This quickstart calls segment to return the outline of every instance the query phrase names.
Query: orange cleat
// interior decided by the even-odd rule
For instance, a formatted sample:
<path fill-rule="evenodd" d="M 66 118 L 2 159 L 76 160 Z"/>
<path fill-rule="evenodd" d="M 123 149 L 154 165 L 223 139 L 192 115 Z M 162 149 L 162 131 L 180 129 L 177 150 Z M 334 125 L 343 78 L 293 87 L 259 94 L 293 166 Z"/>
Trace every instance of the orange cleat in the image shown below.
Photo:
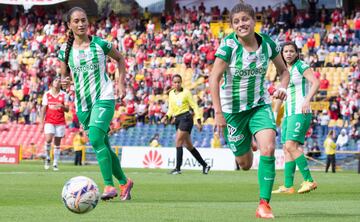
<path fill-rule="evenodd" d="M 125 185 L 121 185 L 119 186 L 121 191 L 120 198 L 123 201 L 132 199 L 131 198 L 131 193 L 130 193 L 132 188 L 134 184 L 132 180 L 129 178 L 128 177 L 127 182 Z"/>
<path fill-rule="evenodd" d="M 294 194 L 295 192 L 295 191 L 294 187 L 286 188 L 283 184 L 282 186 L 278 186 L 280 187 L 276 190 L 272 191 L 273 194 L 277 194 L 281 193 L 286 194 Z"/>
<path fill-rule="evenodd" d="M 266 201 L 261 199 L 258 207 L 256 211 L 256 218 L 273 219 L 274 219 L 274 214 L 273 216 L 272 210 L 270 206 Z"/>
<path fill-rule="evenodd" d="M 317 189 L 317 183 L 314 181 L 315 182 L 305 181 L 301 184 L 301 188 L 298 191 L 299 194 L 307 193 L 313 190 Z"/>

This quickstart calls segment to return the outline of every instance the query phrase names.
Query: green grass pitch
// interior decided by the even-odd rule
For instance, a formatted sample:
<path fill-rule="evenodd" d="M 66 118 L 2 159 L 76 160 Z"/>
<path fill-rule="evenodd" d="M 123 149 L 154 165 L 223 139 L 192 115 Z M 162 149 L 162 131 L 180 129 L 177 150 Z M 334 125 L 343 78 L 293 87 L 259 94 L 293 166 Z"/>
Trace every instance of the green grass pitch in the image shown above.
<path fill-rule="evenodd" d="M 132 194 L 133 199 L 128 202 L 122 202 L 118 199 L 106 202 L 100 202 L 94 210 L 86 214 L 81 215 L 73 214 L 64 207 L 60 197 L 63 185 L 69 178 L 81 175 L 95 179 L 101 191 L 103 187 L 98 165 L 91 165 L 78 167 L 68 164 L 60 164 L 60 172 L 44 171 L 42 162 L 23 161 L 20 165 L 0 165 L 0 222 L 29 221 L 39 222 L 44 221 L 74 221 L 79 222 L 84 221 L 95 222 L 110 221 L 125 222 L 137 221 L 141 222 L 160 221 L 213 221 L 217 222 L 230 221 L 260 221 L 254 217 L 258 199 L 257 171 L 253 170 L 247 172 L 239 171 L 210 171 L 210 175 L 203 175 L 198 171 L 184 171 L 182 175 L 169 175 L 166 170 L 148 169 L 125 169 L 126 174 L 134 180 L 135 184 Z M 311 193 L 300 195 L 273 195 L 271 205 L 277 221 L 327 221 L 360 221 L 360 175 L 354 172 L 339 172 L 335 174 L 320 172 L 313 172 L 313 176 L 319 184 L 319 188 Z M 275 188 L 282 182 L 283 171 L 277 171 Z M 302 181 L 300 173 L 296 172 L 295 184 L 297 189 Z"/>

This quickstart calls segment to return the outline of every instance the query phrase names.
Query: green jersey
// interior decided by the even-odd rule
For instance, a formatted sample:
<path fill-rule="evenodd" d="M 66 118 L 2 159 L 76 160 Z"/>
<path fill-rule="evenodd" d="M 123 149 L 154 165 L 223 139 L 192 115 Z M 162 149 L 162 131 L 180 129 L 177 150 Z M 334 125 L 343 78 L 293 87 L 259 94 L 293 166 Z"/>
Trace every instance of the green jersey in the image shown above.
<path fill-rule="evenodd" d="M 111 100 L 115 99 L 112 80 L 108 76 L 106 72 L 106 56 L 112 48 L 112 44 L 96 36 L 92 36 L 92 39 L 88 48 L 83 50 L 79 50 L 72 47 L 70 51 L 68 63 L 75 86 L 75 102 L 77 111 L 83 111 L 81 112 L 89 111 L 97 100 Z M 63 44 L 59 52 L 58 58 L 65 63 L 65 56 L 66 44 Z"/>
<path fill-rule="evenodd" d="M 311 68 L 307 64 L 300 60 L 297 60 L 291 67 L 289 71 L 290 73 L 290 81 L 287 90 L 287 97 L 285 105 L 285 116 L 290 116 L 296 114 L 302 114 L 302 106 L 307 94 L 309 89 L 309 85 L 307 79 L 303 76 L 305 71 L 309 68 Z"/>
<path fill-rule="evenodd" d="M 280 52 L 280 47 L 268 36 L 264 34 L 259 34 L 255 33 L 256 37 L 261 40 L 261 46 L 254 52 L 249 52 L 242 46 L 238 40 L 235 32 L 234 32 L 224 38 L 216 52 L 215 56 L 225 61 L 228 65 L 228 66 L 223 75 L 224 81 L 220 88 L 220 96 L 222 111 L 226 113 L 236 113 L 248 110 L 258 106 L 271 103 L 268 92 L 265 88 L 265 77 L 269 62 L 270 59 L 274 59 Z"/>

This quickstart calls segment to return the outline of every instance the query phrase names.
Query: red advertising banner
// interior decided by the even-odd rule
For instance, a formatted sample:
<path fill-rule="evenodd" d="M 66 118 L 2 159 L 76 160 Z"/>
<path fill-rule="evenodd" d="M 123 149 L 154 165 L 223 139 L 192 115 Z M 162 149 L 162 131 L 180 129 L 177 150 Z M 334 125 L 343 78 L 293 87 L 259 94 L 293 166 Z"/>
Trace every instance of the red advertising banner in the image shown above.
<path fill-rule="evenodd" d="M 18 164 L 19 162 L 19 146 L 0 146 L 0 164 Z"/>

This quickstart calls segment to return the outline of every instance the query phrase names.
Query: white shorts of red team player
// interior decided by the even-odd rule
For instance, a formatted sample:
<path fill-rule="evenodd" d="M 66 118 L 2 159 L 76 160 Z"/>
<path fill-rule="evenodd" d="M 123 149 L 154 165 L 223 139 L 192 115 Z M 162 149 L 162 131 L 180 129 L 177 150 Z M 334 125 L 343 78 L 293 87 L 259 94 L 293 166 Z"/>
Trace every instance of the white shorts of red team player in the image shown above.
<path fill-rule="evenodd" d="M 56 125 L 48 123 L 45 123 L 44 126 L 44 133 L 47 134 L 52 134 L 56 137 L 64 137 L 65 133 L 65 125 Z"/>

